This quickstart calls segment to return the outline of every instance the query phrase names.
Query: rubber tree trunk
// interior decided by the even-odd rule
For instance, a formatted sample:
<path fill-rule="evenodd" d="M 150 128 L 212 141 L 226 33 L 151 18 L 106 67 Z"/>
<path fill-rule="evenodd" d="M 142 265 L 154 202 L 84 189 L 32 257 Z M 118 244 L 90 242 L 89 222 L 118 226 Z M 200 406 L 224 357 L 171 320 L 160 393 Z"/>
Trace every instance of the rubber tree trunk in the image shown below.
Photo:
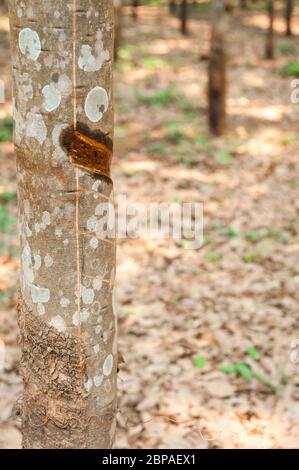
<path fill-rule="evenodd" d="M 17 165 L 21 243 L 21 272 L 20 301 L 18 314 L 22 352 L 21 371 L 24 382 L 24 393 L 21 407 L 23 440 L 23 448 L 108 448 L 112 446 L 115 434 L 117 350 L 116 335 L 116 322 L 113 310 L 112 299 L 115 271 L 115 236 L 109 237 L 100 228 L 102 203 L 112 202 L 112 182 L 109 176 L 109 165 L 112 153 L 113 121 L 112 65 L 113 51 L 113 3 L 109 0 L 31 0 L 25 1 L 9 0 L 13 70 L 13 83 L 15 131 L 14 136 Z"/>
<path fill-rule="evenodd" d="M 122 8 L 122 0 L 114 0 L 114 9 L 115 27 L 115 31 L 114 52 L 114 59 L 117 60 L 118 56 L 118 51 L 122 41 L 122 23 L 123 19 L 122 17 L 123 13 Z"/>
<path fill-rule="evenodd" d="M 226 126 L 226 44 L 227 22 L 225 7 L 225 0 L 214 0 L 213 3 L 212 18 L 211 39 L 209 69 L 208 99 L 209 105 L 209 112 L 208 116 L 209 120 L 209 127 L 212 134 L 216 136 L 220 136 L 225 132 Z"/>
<path fill-rule="evenodd" d="M 293 0 L 286 0 L 285 18 L 286 20 L 286 36 L 291 36 L 292 34 L 291 23 L 292 19 L 293 7 L 294 5 Z"/>
<path fill-rule="evenodd" d="M 268 27 L 266 39 L 265 56 L 266 59 L 273 59 L 274 55 L 274 0 L 268 0 L 267 3 L 268 18 L 269 22 Z"/>
<path fill-rule="evenodd" d="M 138 14 L 139 0 L 132 0 L 132 17 L 136 22 L 138 19 Z"/>
<path fill-rule="evenodd" d="M 181 33 L 184 35 L 188 35 L 187 21 L 188 19 L 188 4 L 187 0 L 181 0 Z"/>
<path fill-rule="evenodd" d="M 176 4 L 175 0 L 169 0 L 168 6 L 169 4 L 169 10 L 170 14 L 175 15 L 176 13 Z"/>

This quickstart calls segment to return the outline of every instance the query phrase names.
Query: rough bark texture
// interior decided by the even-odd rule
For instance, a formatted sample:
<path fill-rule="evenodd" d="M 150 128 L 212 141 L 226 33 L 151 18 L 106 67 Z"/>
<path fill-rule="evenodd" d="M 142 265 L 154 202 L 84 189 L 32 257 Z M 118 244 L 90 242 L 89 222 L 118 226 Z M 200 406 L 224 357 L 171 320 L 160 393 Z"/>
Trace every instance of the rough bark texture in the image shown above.
<path fill-rule="evenodd" d="M 98 237 L 99 204 L 113 199 L 111 179 L 98 171 L 93 159 L 82 155 L 82 162 L 76 167 L 64 142 L 71 146 L 75 129 L 92 138 L 87 142 L 102 142 L 102 147 L 111 155 L 113 135 L 112 59 L 113 55 L 113 3 L 109 0 L 27 0 L 10 0 L 9 5 L 13 67 L 13 80 L 15 135 L 19 200 L 19 215 L 21 238 L 21 281 L 19 315 L 20 337 L 22 349 L 21 371 L 24 379 L 24 393 L 21 410 L 22 414 L 23 447 L 28 448 L 110 448 L 113 442 L 115 433 L 117 349 L 116 322 L 113 310 L 112 299 L 115 271 L 115 238 Z M 92 143 L 88 152 L 93 153 Z"/>
<path fill-rule="evenodd" d="M 182 0 L 181 3 L 181 31 L 183 35 L 187 35 L 188 34 L 187 25 L 188 7 L 188 5 L 187 0 Z"/>
<path fill-rule="evenodd" d="M 286 26 L 286 36 L 291 36 L 292 34 L 291 24 L 293 9 L 294 3 L 293 5 L 293 0 L 286 0 L 286 8 L 285 12 Z"/>
<path fill-rule="evenodd" d="M 265 58 L 268 59 L 273 59 L 274 55 L 274 31 L 273 27 L 274 23 L 274 0 L 268 0 L 267 5 L 267 7 L 269 22 L 267 33 L 266 41 L 265 54 Z"/>
<path fill-rule="evenodd" d="M 225 0 L 214 0 L 213 5 L 213 10 L 211 38 L 210 58 L 209 65 L 209 84 L 208 88 L 209 102 L 209 124 L 210 130 L 213 134 L 218 136 L 224 133 L 226 126 L 226 39 L 227 23 L 225 11 Z"/>

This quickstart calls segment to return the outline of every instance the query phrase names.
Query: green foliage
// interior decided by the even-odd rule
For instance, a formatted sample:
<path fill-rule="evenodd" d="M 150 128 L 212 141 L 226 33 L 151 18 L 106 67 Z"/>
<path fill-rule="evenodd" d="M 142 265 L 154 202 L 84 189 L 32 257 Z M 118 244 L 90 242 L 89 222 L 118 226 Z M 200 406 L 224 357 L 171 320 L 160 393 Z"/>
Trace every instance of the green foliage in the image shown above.
<path fill-rule="evenodd" d="M 297 54 L 297 50 L 294 44 L 279 44 L 277 46 L 276 44 L 276 49 L 279 54 L 283 56 L 288 55 L 295 55 Z"/>
<path fill-rule="evenodd" d="M 207 153 L 211 153 L 213 148 L 211 143 L 208 137 L 204 135 L 200 136 L 197 136 L 195 139 L 195 144 L 203 151 Z"/>
<path fill-rule="evenodd" d="M 197 368 L 202 369 L 206 364 L 206 360 L 205 358 L 201 356 L 197 356 L 194 360 L 194 363 Z"/>
<path fill-rule="evenodd" d="M 194 2 L 191 4 L 191 8 L 195 10 L 205 11 L 209 10 L 211 3 L 211 2 Z"/>
<path fill-rule="evenodd" d="M 213 252 L 209 253 L 206 256 L 207 261 L 213 262 L 217 262 L 221 261 L 222 257 L 222 255 L 215 253 L 211 253 Z"/>
<path fill-rule="evenodd" d="M 0 128 L 0 142 L 7 142 L 12 140 L 13 128 L 13 122 L 12 118 L 6 118 L 3 122 Z"/>
<path fill-rule="evenodd" d="M 256 261 L 258 259 L 258 255 L 259 254 L 251 252 L 253 253 L 248 253 L 244 254 L 243 258 L 244 262 L 248 263 L 252 263 Z"/>
<path fill-rule="evenodd" d="M 167 65 L 167 62 L 160 58 L 154 57 L 148 56 L 150 57 L 145 57 L 142 61 L 142 65 L 146 68 L 152 69 L 156 69 L 164 67 Z"/>
<path fill-rule="evenodd" d="M 278 386 L 277 386 L 270 381 L 266 376 L 260 373 L 256 372 L 254 374 L 255 379 L 259 382 L 265 386 L 269 388 L 275 393 L 280 396 L 282 393 Z"/>
<path fill-rule="evenodd" d="M 283 385 L 287 385 L 289 382 L 289 377 L 287 373 L 282 369 L 279 369 L 278 372 L 280 379 L 280 380 Z"/>
<path fill-rule="evenodd" d="M 280 143 L 285 146 L 286 146 L 293 144 L 295 141 L 296 143 L 296 137 L 291 135 L 287 136 L 286 136 L 281 139 Z"/>
<path fill-rule="evenodd" d="M 256 371 L 251 365 L 244 361 L 240 362 L 237 362 L 231 365 L 223 364 L 220 366 L 220 370 L 225 374 L 243 378 L 246 382 L 251 382 L 255 379 L 256 380 L 268 388 L 276 394 L 279 395 L 282 393 L 279 387 L 273 383 L 270 379 L 260 372 Z M 250 346 L 247 350 L 247 354 L 255 361 L 259 361 L 259 354 L 254 346 Z M 280 369 L 279 373 L 281 382 L 286 386 L 288 378 L 285 372 L 282 374 Z"/>
<path fill-rule="evenodd" d="M 263 237 L 262 233 L 261 233 L 257 231 L 251 231 L 247 233 L 247 239 L 254 242 L 259 241 L 263 238 Z"/>
<path fill-rule="evenodd" d="M 0 206 L 0 232 L 5 233 L 9 233 L 9 229 L 13 226 L 15 222 L 14 220 L 7 211 L 6 207 L 1 205 Z"/>
<path fill-rule="evenodd" d="M 161 142 L 153 142 L 147 146 L 147 152 L 151 153 L 164 154 L 165 152 L 166 147 L 164 146 L 166 145 Z"/>
<path fill-rule="evenodd" d="M 236 367 L 234 365 L 230 366 L 225 364 L 223 364 L 220 366 L 220 370 L 226 374 L 231 375 L 236 375 Z"/>
<path fill-rule="evenodd" d="M 228 227 L 227 229 L 227 233 L 230 237 L 235 238 L 240 236 L 239 232 L 235 229 L 232 227 Z"/>
<path fill-rule="evenodd" d="M 247 353 L 252 359 L 256 361 L 259 360 L 259 354 L 254 346 L 250 346 L 247 350 Z"/>
<path fill-rule="evenodd" d="M 171 142 L 174 143 L 176 143 L 180 141 L 184 136 L 184 134 L 181 129 L 179 123 L 172 121 L 170 122 L 168 122 L 164 127 L 164 128 L 166 135 L 166 139 Z"/>
<path fill-rule="evenodd" d="M 0 200 L 1 200 L 5 202 L 14 202 L 18 199 L 17 198 L 16 194 L 8 191 L 7 191 L 0 194 Z"/>
<path fill-rule="evenodd" d="M 221 224 L 216 224 L 215 229 L 217 233 L 223 233 L 225 229 L 223 227 Z"/>
<path fill-rule="evenodd" d="M 118 54 L 118 58 L 122 59 L 123 60 L 132 60 L 133 56 L 133 46 L 132 46 L 128 44 L 124 46 L 120 48 L 119 47 Z"/>
<path fill-rule="evenodd" d="M 250 365 L 249 365 L 244 362 L 240 362 L 235 364 L 236 372 L 238 374 L 245 379 L 245 380 L 249 382 L 252 381 L 253 377 L 253 373 L 251 368 Z"/>
<path fill-rule="evenodd" d="M 273 238 L 277 241 L 281 243 L 285 243 L 288 241 L 288 237 L 284 232 L 280 230 L 275 228 L 270 228 L 272 229 L 268 229 L 267 236 L 271 238 Z"/>
<path fill-rule="evenodd" d="M 214 156 L 215 160 L 219 162 L 220 163 L 226 164 L 230 162 L 233 158 L 233 156 L 229 151 L 223 150 L 219 150 L 221 151 L 217 151 Z"/>
<path fill-rule="evenodd" d="M 281 72 L 282 76 L 287 77 L 299 77 L 299 62 L 290 62 L 284 66 L 281 70 Z"/>
<path fill-rule="evenodd" d="M 161 90 L 151 95 L 146 95 L 142 94 L 138 91 L 136 91 L 135 95 L 137 100 L 141 103 L 149 106 L 162 107 L 167 105 L 171 103 L 175 100 L 175 91 L 173 86 L 170 86 L 166 88 Z"/>

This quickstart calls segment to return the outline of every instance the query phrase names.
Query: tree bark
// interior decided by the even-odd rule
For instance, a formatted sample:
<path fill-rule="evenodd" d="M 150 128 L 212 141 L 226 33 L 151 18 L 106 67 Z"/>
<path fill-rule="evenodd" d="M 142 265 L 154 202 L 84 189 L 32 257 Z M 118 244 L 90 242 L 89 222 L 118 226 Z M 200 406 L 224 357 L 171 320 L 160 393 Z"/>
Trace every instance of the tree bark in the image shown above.
<path fill-rule="evenodd" d="M 225 132 L 226 126 L 226 40 L 227 22 L 225 10 L 225 0 L 214 0 L 213 3 L 211 41 L 209 67 L 209 83 L 208 87 L 209 117 L 209 127 L 212 134 L 219 136 Z"/>
<path fill-rule="evenodd" d="M 187 0 L 181 0 L 181 33 L 184 35 L 188 35 L 187 23 L 188 15 L 188 5 Z"/>
<path fill-rule="evenodd" d="M 267 33 L 266 41 L 265 54 L 265 58 L 268 59 L 273 59 L 274 55 L 274 27 L 273 29 L 274 23 L 274 0 L 268 0 L 267 5 L 267 7 L 269 22 Z"/>
<path fill-rule="evenodd" d="M 293 9 L 294 3 L 293 5 L 293 0 L 286 0 L 286 8 L 285 12 L 286 26 L 286 36 L 291 36 L 292 34 L 292 30 L 291 25 Z"/>
<path fill-rule="evenodd" d="M 139 0 L 132 0 L 132 17 L 136 22 L 138 19 L 138 14 Z"/>
<path fill-rule="evenodd" d="M 169 0 L 169 10 L 170 14 L 175 15 L 176 13 L 176 4 L 175 0 Z"/>
<path fill-rule="evenodd" d="M 113 201 L 112 182 L 109 176 L 109 166 L 112 153 L 113 123 L 112 61 L 113 55 L 113 3 L 109 0 L 27 0 L 9 0 L 13 71 L 14 120 L 15 124 L 14 136 L 17 165 L 21 251 L 20 303 L 18 315 L 22 356 L 20 367 L 24 383 L 24 392 L 21 407 L 23 442 L 23 448 L 108 448 L 112 446 L 115 434 L 117 353 L 116 322 L 112 304 L 112 298 L 115 272 L 115 234 L 109 236 L 99 229 L 101 204 Z"/>
<path fill-rule="evenodd" d="M 114 59 L 117 60 L 118 56 L 118 51 L 122 41 L 122 19 L 123 21 L 122 14 L 123 16 L 122 7 L 122 0 L 114 0 L 114 9 L 115 27 L 115 31 L 114 52 Z"/>

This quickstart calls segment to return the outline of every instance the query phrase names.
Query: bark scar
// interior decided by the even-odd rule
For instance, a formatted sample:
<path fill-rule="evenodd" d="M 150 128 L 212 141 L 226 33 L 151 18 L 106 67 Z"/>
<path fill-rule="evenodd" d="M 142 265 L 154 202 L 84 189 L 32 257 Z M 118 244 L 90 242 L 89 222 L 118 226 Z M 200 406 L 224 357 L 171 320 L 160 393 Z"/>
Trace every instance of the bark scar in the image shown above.
<path fill-rule="evenodd" d="M 95 135 L 89 135 L 85 128 L 80 127 L 78 130 L 70 129 L 65 130 L 62 134 L 62 145 L 67 148 L 68 155 L 71 163 L 75 166 L 83 169 L 91 173 L 100 175 L 110 177 L 110 170 L 112 158 L 113 155 L 111 142 L 109 138 L 103 134 L 94 136 Z"/>

